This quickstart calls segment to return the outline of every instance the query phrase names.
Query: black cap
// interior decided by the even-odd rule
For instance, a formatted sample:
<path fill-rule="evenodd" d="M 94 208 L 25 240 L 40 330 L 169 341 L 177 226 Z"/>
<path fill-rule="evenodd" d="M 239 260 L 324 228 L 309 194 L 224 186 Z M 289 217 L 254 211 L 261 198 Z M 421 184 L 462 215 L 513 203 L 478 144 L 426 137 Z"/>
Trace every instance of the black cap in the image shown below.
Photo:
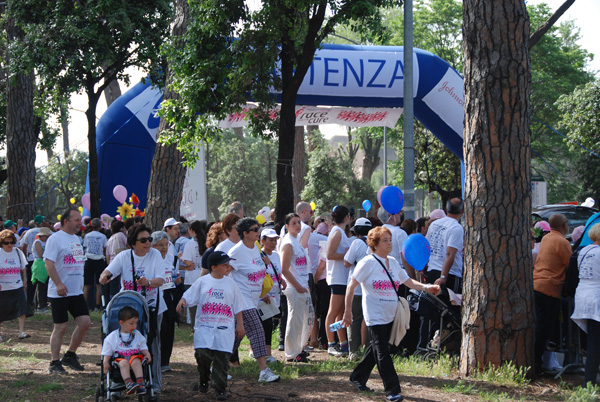
<path fill-rule="evenodd" d="M 224 264 L 235 259 L 233 259 L 226 253 L 222 251 L 213 251 L 208 258 L 208 266 L 212 268 L 212 267 L 217 265 Z"/>

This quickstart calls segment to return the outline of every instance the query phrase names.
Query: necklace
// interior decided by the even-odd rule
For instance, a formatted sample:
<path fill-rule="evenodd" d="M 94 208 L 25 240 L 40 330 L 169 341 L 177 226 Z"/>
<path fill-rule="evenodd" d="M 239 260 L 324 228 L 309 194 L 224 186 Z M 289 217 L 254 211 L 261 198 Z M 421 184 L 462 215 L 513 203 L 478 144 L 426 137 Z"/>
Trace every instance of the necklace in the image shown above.
<path fill-rule="evenodd" d="M 123 340 L 122 335 L 121 337 L 121 333 L 119 330 L 119 337 L 121 341 L 125 347 L 129 347 L 133 341 L 134 339 L 134 334 L 135 330 L 130 333 L 129 334 L 129 338 L 127 341 Z"/>

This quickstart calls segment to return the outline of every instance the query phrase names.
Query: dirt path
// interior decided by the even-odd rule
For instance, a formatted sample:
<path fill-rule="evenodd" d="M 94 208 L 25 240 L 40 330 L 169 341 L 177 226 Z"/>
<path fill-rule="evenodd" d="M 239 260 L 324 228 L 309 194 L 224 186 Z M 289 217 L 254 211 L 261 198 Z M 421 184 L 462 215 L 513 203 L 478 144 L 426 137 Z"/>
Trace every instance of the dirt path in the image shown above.
<path fill-rule="evenodd" d="M 52 326 L 50 314 L 37 315 L 27 321 L 26 329 L 33 337 L 22 341 L 17 340 L 16 322 L 4 323 L 2 332 L 5 342 L 0 345 L 0 401 L 93 401 L 96 387 L 99 382 L 100 368 L 95 364 L 100 361 L 101 339 L 99 324 L 99 314 L 93 313 L 92 317 L 94 324 L 77 353 L 86 371 L 79 373 L 71 371 L 65 376 L 49 376 L 47 372 L 50 356 L 48 344 Z M 258 371 L 249 360 L 241 369 L 232 368 L 229 373 L 234 377 L 229 386 L 230 401 L 385 401 L 383 388 L 376 369 L 368 385 L 376 391 L 371 394 L 360 394 L 348 384 L 349 367 L 324 372 L 316 369 L 314 365 L 287 364 L 279 363 L 271 366 L 276 373 L 286 373 L 279 383 L 262 385 L 257 383 Z M 541 382 L 519 389 L 477 383 L 478 392 L 469 389 L 469 383 L 463 387 L 457 377 L 444 379 L 412 376 L 399 375 L 405 400 L 423 402 L 444 401 L 453 402 L 489 400 L 562 400 L 557 382 L 551 381 Z M 171 367 L 173 371 L 163 375 L 163 390 L 160 400 L 177 402 L 186 401 L 214 401 L 214 393 L 201 394 L 191 389 L 197 377 L 190 326 L 183 326 L 177 332 Z M 315 351 L 310 358 L 317 362 L 328 360 L 327 352 Z M 276 351 L 272 354 L 279 360 L 283 361 L 283 353 Z M 240 355 L 242 359 L 248 359 L 247 351 L 242 348 Z M 460 392 L 445 392 L 444 386 Z M 67 334 L 71 333 L 73 324 L 71 322 Z M 486 394 L 492 395 L 496 399 L 490 399 Z M 124 400 L 136 400 L 130 397 Z"/>

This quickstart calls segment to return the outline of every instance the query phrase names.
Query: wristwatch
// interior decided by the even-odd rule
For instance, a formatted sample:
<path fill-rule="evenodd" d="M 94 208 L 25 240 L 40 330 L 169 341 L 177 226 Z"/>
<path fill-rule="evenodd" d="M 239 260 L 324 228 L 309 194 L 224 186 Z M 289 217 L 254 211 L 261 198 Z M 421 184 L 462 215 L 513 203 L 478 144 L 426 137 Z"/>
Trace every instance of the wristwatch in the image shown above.
<path fill-rule="evenodd" d="M 446 276 L 442 274 L 440 277 L 442 279 L 446 279 Z"/>

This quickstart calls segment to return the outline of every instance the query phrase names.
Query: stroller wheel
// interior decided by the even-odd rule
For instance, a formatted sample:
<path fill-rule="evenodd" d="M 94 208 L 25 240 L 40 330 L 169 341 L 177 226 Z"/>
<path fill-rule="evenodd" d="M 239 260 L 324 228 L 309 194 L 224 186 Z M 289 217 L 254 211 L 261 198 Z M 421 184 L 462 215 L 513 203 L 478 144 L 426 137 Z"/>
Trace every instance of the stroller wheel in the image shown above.
<path fill-rule="evenodd" d="M 98 402 L 105 402 L 104 395 L 104 388 L 102 385 L 98 385 L 96 389 L 95 396 L 95 401 Z"/>

